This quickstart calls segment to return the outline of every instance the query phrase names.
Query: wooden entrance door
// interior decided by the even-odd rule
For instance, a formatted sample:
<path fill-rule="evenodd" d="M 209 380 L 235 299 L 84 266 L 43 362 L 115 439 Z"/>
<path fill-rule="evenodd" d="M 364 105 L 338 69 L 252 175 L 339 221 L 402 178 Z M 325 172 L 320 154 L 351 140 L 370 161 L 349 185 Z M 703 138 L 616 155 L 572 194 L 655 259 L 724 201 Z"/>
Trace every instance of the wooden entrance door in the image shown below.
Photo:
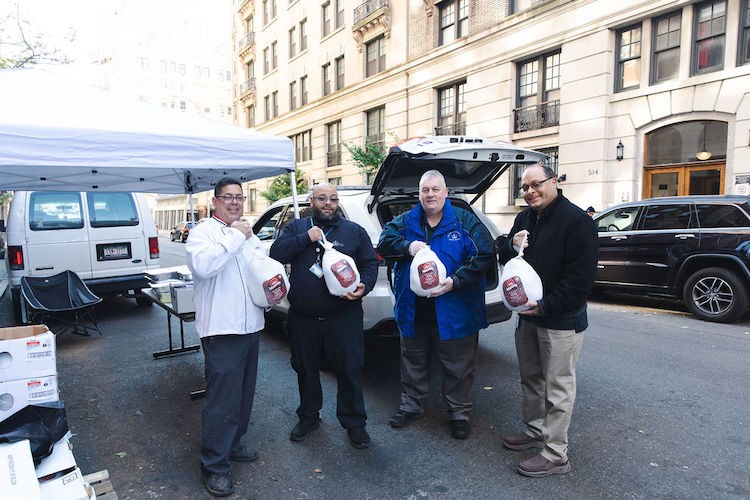
<path fill-rule="evenodd" d="M 644 172 L 644 179 L 643 198 L 648 198 L 664 196 L 701 195 L 712 195 L 724 194 L 724 186 L 725 164 L 715 162 L 710 164 L 706 164 L 669 167 L 646 168 Z"/>

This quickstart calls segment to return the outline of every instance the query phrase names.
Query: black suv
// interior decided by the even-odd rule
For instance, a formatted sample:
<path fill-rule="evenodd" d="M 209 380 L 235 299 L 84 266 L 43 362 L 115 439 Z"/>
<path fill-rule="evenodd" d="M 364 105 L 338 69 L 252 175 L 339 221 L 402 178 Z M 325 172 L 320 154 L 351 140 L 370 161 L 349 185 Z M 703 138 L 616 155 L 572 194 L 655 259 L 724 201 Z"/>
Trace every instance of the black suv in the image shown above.
<path fill-rule="evenodd" d="M 597 287 L 680 298 L 689 310 L 701 319 L 718 322 L 732 322 L 747 312 L 750 281 L 750 196 L 727 195 L 723 196 L 693 196 L 654 198 L 614 206 L 593 217 L 599 232 L 599 258 L 596 282 Z"/>

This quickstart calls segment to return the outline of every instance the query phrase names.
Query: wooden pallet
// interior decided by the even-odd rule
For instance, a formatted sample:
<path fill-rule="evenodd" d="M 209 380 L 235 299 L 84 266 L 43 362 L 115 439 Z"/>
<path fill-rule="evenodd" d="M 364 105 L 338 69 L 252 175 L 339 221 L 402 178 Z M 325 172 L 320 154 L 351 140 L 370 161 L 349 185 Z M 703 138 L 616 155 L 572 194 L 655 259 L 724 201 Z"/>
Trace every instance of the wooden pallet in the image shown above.
<path fill-rule="evenodd" d="M 83 477 L 84 480 L 94 488 L 97 500 L 118 500 L 117 494 L 114 490 L 110 480 L 108 470 L 104 470 L 89 474 Z"/>

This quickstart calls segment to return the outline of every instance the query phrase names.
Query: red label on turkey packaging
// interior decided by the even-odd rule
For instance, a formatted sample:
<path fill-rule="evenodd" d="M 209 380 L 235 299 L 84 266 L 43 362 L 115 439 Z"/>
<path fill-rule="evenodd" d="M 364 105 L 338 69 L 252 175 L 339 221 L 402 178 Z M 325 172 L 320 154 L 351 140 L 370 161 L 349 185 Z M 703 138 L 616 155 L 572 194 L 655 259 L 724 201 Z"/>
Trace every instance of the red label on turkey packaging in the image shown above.
<path fill-rule="evenodd" d="M 334 275 L 342 287 L 347 288 L 356 282 L 356 274 L 347 260 L 343 259 L 331 264 L 331 270 Z"/>
<path fill-rule="evenodd" d="M 283 278 L 280 273 L 279 274 L 263 282 L 263 289 L 267 300 L 270 305 L 274 305 L 280 302 L 286 295 L 287 291 Z"/>
<path fill-rule="evenodd" d="M 503 282 L 502 289 L 507 303 L 514 307 L 518 307 L 527 303 L 528 299 L 521 280 L 518 276 L 514 276 Z"/>
<path fill-rule="evenodd" d="M 433 261 L 428 261 L 421 264 L 417 267 L 421 288 L 427 290 L 437 287 L 439 284 L 439 275 L 436 263 Z"/>

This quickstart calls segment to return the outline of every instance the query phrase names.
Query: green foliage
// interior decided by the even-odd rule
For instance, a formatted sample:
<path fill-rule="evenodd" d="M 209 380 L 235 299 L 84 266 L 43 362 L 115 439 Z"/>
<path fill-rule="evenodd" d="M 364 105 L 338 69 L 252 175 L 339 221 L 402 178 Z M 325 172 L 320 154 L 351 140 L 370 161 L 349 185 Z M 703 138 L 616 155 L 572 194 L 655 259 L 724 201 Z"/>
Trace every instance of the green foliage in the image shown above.
<path fill-rule="evenodd" d="M 291 175 L 287 173 L 274 178 L 270 185 L 268 190 L 260 193 L 262 197 L 272 203 L 284 197 L 291 196 L 292 192 L 291 187 Z M 304 178 L 304 174 L 300 169 L 295 169 L 297 189 L 297 194 L 303 194 L 307 192 L 307 184 Z"/>
<path fill-rule="evenodd" d="M 17 68 L 42 63 L 51 63 L 66 64 L 71 61 L 57 49 L 44 42 L 44 35 L 35 34 L 29 22 L 20 18 L 18 2 L 14 2 L 14 13 L 8 13 L 0 17 L 0 49 L 2 53 L 0 57 L 0 69 Z M 72 41 L 75 37 L 75 33 L 71 29 L 66 36 L 66 41 Z"/>
<path fill-rule="evenodd" d="M 371 174 L 377 170 L 387 155 L 386 147 L 381 143 L 367 143 L 362 147 L 349 143 L 344 143 L 344 146 L 350 154 L 353 162 L 360 172 L 367 174 Z"/>

